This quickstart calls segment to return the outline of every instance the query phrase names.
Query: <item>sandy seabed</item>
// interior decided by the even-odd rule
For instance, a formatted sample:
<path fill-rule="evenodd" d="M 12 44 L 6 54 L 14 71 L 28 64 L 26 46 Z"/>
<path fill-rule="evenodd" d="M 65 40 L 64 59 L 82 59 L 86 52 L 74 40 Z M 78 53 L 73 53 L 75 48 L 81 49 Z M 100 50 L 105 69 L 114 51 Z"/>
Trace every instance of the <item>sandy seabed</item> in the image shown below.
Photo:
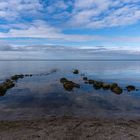
<path fill-rule="evenodd" d="M 0 121 L 0 140 L 139 140 L 140 138 L 140 120 L 130 120 L 118 119 L 114 120 L 108 119 L 100 119 L 94 118 L 90 119 L 84 118 L 78 118 L 68 117 L 64 116 L 66 117 L 53 117 L 49 119 L 36 120 L 14 121 Z"/>

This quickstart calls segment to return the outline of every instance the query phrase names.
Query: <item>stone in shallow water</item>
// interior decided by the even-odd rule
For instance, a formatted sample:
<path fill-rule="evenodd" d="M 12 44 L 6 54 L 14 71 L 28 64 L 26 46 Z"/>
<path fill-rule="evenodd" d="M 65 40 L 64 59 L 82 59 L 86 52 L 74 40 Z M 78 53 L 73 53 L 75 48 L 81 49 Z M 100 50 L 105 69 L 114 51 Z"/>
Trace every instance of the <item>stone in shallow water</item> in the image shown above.
<path fill-rule="evenodd" d="M 79 70 L 78 69 L 74 69 L 76 70 L 73 70 L 73 74 L 79 74 Z"/>
<path fill-rule="evenodd" d="M 111 91 L 117 94 L 122 94 L 123 91 L 121 87 L 117 86 L 113 88 L 112 87 Z"/>
<path fill-rule="evenodd" d="M 95 81 L 91 79 L 89 79 L 88 82 L 90 84 L 94 84 Z"/>
<path fill-rule="evenodd" d="M 99 81 L 95 81 L 93 86 L 94 86 L 95 89 L 101 89 L 103 84 L 103 82 Z"/>
<path fill-rule="evenodd" d="M 0 96 L 2 96 L 6 94 L 7 90 L 12 88 L 16 85 L 15 84 L 12 80 L 8 79 L 6 79 L 5 82 L 1 83 L 0 86 Z"/>
<path fill-rule="evenodd" d="M 110 84 L 104 83 L 103 82 L 102 88 L 105 90 L 109 90 L 110 88 Z"/>
<path fill-rule="evenodd" d="M 10 79 L 15 81 L 19 79 L 23 79 L 24 77 L 24 75 L 22 74 L 18 75 L 15 75 L 11 77 L 12 78 Z"/>
<path fill-rule="evenodd" d="M 60 81 L 63 85 L 64 89 L 68 91 L 72 91 L 74 87 L 75 88 L 80 88 L 80 85 L 76 83 L 75 83 L 72 81 L 70 81 L 65 78 L 61 78 Z"/>
<path fill-rule="evenodd" d="M 116 83 L 112 83 L 110 89 L 111 87 L 111 90 L 115 88 L 116 87 L 118 87 L 118 84 Z"/>
<path fill-rule="evenodd" d="M 61 78 L 60 81 L 60 83 L 63 83 L 69 81 L 65 78 Z"/>
<path fill-rule="evenodd" d="M 135 86 L 131 85 L 127 86 L 126 88 L 128 92 L 135 91 L 136 90 Z"/>

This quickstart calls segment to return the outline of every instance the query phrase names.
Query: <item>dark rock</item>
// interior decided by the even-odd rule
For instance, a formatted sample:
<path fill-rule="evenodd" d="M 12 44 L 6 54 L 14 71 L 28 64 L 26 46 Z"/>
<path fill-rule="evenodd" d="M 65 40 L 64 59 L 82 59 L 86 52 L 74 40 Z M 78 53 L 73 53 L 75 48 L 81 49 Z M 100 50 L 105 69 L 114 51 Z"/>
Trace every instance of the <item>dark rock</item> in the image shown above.
<path fill-rule="evenodd" d="M 19 79 L 23 79 L 24 77 L 24 75 L 22 74 L 18 75 L 15 75 L 11 77 L 11 80 L 17 81 Z"/>
<path fill-rule="evenodd" d="M 135 86 L 131 85 L 127 86 L 126 88 L 128 92 L 135 91 L 136 90 Z"/>
<path fill-rule="evenodd" d="M 72 83 L 70 82 L 65 82 L 63 85 L 63 88 L 64 86 L 65 90 L 70 91 L 72 91 L 74 87 Z"/>
<path fill-rule="evenodd" d="M 117 94 L 121 94 L 123 91 L 121 87 L 117 86 L 113 88 L 111 88 L 111 91 Z"/>
<path fill-rule="evenodd" d="M 60 83 L 63 83 L 69 81 L 65 78 L 61 78 L 60 81 Z"/>
<path fill-rule="evenodd" d="M 116 87 L 118 87 L 118 84 L 116 83 L 112 83 L 110 89 L 111 87 L 111 90 L 115 88 Z"/>
<path fill-rule="evenodd" d="M 7 90 L 5 86 L 1 85 L 0 86 L 0 96 L 4 96 L 6 94 Z"/>
<path fill-rule="evenodd" d="M 76 70 L 73 70 L 73 74 L 79 74 L 79 70 L 78 69 L 74 69 Z"/>
<path fill-rule="evenodd" d="M 94 81 L 94 83 L 93 87 L 96 89 L 101 89 L 103 85 L 103 82 L 99 81 Z"/>
<path fill-rule="evenodd" d="M 76 83 L 75 83 L 72 81 L 70 81 L 65 78 L 61 78 L 60 80 L 61 84 L 62 82 L 63 84 L 64 89 L 68 91 L 72 91 L 74 87 L 75 88 L 80 88 L 80 85 Z"/>
<path fill-rule="evenodd" d="M 106 90 L 110 89 L 110 85 L 111 84 L 103 83 L 102 87 L 105 91 Z"/>
<path fill-rule="evenodd" d="M 0 86 L 0 96 L 4 96 L 6 94 L 7 90 L 13 88 L 15 86 L 14 82 L 9 79 L 6 79 L 5 82 L 1 83 Z"/>
<path fill-rule="evenodd" d="M 89 79 L 88 82 L 90 84 L 94 84 L 95 81 L 91 79 Z"/>

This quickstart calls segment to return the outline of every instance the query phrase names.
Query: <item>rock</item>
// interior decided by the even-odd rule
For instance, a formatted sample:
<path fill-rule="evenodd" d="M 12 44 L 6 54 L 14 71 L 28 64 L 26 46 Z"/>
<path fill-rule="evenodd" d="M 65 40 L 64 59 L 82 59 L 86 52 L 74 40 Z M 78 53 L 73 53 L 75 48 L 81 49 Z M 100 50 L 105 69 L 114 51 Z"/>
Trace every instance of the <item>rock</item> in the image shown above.
<path fill-rule="evenodd" d="M 110 89 L 111 87 L 111 90 L 115 88 L 116 87 L 118 87 L 118 84 L 116 83 L 112 83 Z"/>
<path fill-rule="evenodd" d="M 63 83 L 69 81 L 65 78 L 61 78 L 60 81 L 60 83 Z"/>
<path fill-rule="evenodd" d="M 89 79 L 88 82 L 90 84 L 94 84 L 95 81 L 91 79 Z"/>
<path fill-rule="evenodd" d="M 6 87 L 5 87 L 1 85 L 0 86 L 0 96 L 4 96 L 5 95 L 7 91 Z"/>
<path fill-rule="evenodd" d="M 84 82 L 85 81 L 89 79 L 87 77 L 83 77 Z"/>
<path fill-rule="evenodd" d="M 78 69 L 74 69 L 76 70 L 73 70 L 73 74 L 79 74 L 79 70 Z"/>
<path fill-rule="evenodd" d="M 110 89 L 110 85 L 111 84 L 103 83 L 102 87 L 105 91 L 106 90 Z"/>
<path fill-rule="evenodd" d="M 6 94 L 7 90 L 13 88 L 15 86 L 14 82 L 9 79 L 6 79 L 5 82 L 1 83 L 0 86 L 0 96 L 2 96 Z"/>
<path fill-rule="evenodd" d="M 80 88 L 80 85 L 76 83 L 75 83 L 72 81 L 70 81 L 65 78 L 61 78 L 60 80 L 61 84 L 62 82 L 63 84 L 64 89 L 68 91 L 72 91 L 74 87 L 75 88 Z"/>
<path fill-rule="evenodd" d="M 111 88 L 111 91 L 117 94 L 121 94 L 123 92 L 122 88 L 119 87 L 119 86 L 115 86 L 117 87 Z"/>
<path fill-rule="evenodd" d="M 72 91 L 74 87 L 72 83 L 68 82 L 65 82 L 63 85 L 63 88 L 64 86 L 65 90 L 70 91 Z"/>
<path fill-rule="evenodd" d="M 136 90 L 135 86 L 131 85 L 127 86 L 126 88 L 128 92 L 135 91 Z"/>
<path fill-rule="evenodd" d="M 13 81 L 7 81 L 3 83 L 3 87 L 4 85 L 6 89 L 9 89 L 14 87 L 15 85 Z"/>
<path fill-rule="evenodd" d="M 11 80 L 18 81 L 16 80 L 20 79 L 24 78 L 24 75 L 22 74 L 20 75 L 15 75 L 11 77 Z"/>
<path fill-rule="evenodd" d="M 103 82 L 99 81 L 95 81 L 93 86 L 94 86 L 95 89 L 101 89 L 103 84 Z"/>

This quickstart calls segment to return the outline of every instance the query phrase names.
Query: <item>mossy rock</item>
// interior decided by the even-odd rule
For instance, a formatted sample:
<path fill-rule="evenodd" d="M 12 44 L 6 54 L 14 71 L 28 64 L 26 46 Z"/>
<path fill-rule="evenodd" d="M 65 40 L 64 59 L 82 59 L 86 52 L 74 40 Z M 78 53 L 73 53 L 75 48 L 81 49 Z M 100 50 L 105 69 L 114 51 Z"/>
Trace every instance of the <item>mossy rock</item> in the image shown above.
<path fill-rule="evenodd" d="M 117 86 L 113 88 L 112 87 L 111 91 L 117 94 L 122 94 L 123 91 L 121 87 Z"/>
<path fill-rule="evenodd" d="M 5 86 L 1 85 L 0 86 L 0 96 L 4 96 L 6 94 L 7 90 Z"/>
<path fill-rule="evenodd" d="M 132 85 L 127 86 L 126 88 L 128 92 L 135 91 L 136 89 L 136 87 Z"/>
<path fill-rule="evenodd" d="M 72 83 L 68 82 L 65 82 L 63 85 L 64 89 L 68 91 L 72 91 L 74 87 Z"/>
<path fill-rule="evenodd" d="M 102 88 L 105 90 L 109 90 L 110 88 L 110 84 L 104 83 L 103 82 Z"/>
<path fill-rule="evenodd" d="M 116 83 L 112 83 L 110 87 L 111 89 L 111 90 L 115 88 L 116 87 L 118 87 L 118 84 Z"/>
<path fill-rule="evenodd" d="M 73 70 L 73 74 L 79 74 L 79 70 L 78 69 L 74 69 L 76 70 Z"/>

